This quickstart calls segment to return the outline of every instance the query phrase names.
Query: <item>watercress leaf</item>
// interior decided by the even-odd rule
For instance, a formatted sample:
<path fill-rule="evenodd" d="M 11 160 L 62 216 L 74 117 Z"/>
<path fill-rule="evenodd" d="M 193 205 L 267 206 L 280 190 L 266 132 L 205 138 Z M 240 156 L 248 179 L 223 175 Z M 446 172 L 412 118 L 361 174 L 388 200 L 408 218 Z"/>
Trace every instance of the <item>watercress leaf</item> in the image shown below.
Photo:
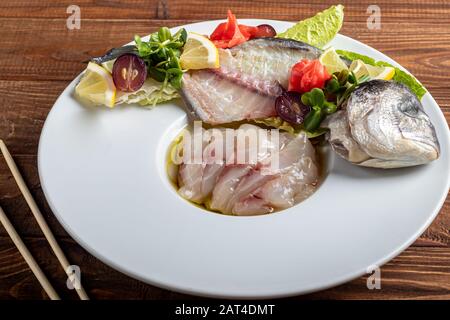
<path fill-rule="evenodd" d="M 346 84 L 348 80 L 349 74 L 348 70 L 344 69 L 345 70 L 340 71 L 337 77 L 337 79 L 340 85 L 342 86 Z"/>
<path fill-rule="evenodd" d="M 173 52 L 175 57 L 180 58 L 181 54 L 181 50 L 177 49 L 172 49 Z"/>
<path fill-rule="evenodd" d="M 187 31 L 183 28 L 179 30 L 175 33 L 175 34 L 173 38 L 177 41 L 179 41 L 183 46 L 187 39 Z"/>
<path fill-rule="evenodd" d="M 159 33 L 154 32 L 156 33 L 151 34 L 150 37 L 149 42 L 156 44 L 158 44 L 160 41 L 158 34 Z"/>
<path fill-rule="evenodd" d="M 173 41 L 169 43 L 166 46 L 166 47 L 174 50 L 182 48 L 184 44 L 180 42 L 173 42 Z"/>
<path fill-rule="evenodd" d="M 335 104 L 331 102 L 325 101 L 322 110 L 328 115 L 333 113 L 336 112 L 337 108 L 336 104 Z"/>
<path fill-rule="evenodd" d="M 321 107 L 323 105 L 325 98 L 324 94 L 322 90 L 318 88 L 315 88 L 310 91 L 310 102 L 312 106 L 317 106 Z"/>
<path fill-rule="evenodd" d="M 169 60 L 168 67 L 171 68 L 176 68 L 180 70 L 181 72 L 181 66 L 178 58 L 173 51 L 174 50 L 170 50 L 169 53 Z"/>
<path fill-rule="evenodd" d="M 134 37 L 134 41 L 135 41 L 137 47 L 140 48 L 138 47 L 142 45 L 142 40 L 140 36 L 139 35 L 135 35 Z"/>
<path fill-rule="evenodd" d="M 159 48 L 160 46 L 160 42 L 158 41 L 153 41 L 151 38 L 149 42 L 148 41 L 149 46 L 151 46 L 153 48 Z"/>
<path fill-rule="evenodd" d="M 178 75 L 183 74 L 182 70 L 178 68 L 169 68 L 171 69 L 167 69 L 167 71 L 169 74 Z"/>
<path fill-rule="evenodd" d="M 355 75 L 352 71 L 348 76 L 348 79 L 347 79 L 349 83 L 353 84 L 357 83 L 357 80 Z"/>
<path fill-rule="evenodd" d="M 156 68 L 153 66 L 149 66 L 148 68 L 148 72 L 149 76 L 157 81 L 162 82 L 165 80 L 166 74 L 165 70 L 157 68 Z"/>
<path fill-rule="evenodd" d="M 332 93 L 334 93 L 338 91 L 340 87 L 338 80 L 335 78 L 331 78 L 328 82 L 327 80 L 326 88 L 325 88 L 327 92 Z"/>
<path fill-rule="evenodd" d="M 172 36 L 170 31 L 167 27 L 163 27 L 157 32 L 150 35 L 148 42 L 144 42 L 139 36 L 135 36 L 136 45 L 141 56 L 143 57 L 148 69 L 148 76 L 156 80 L 156 81 L 163 82 L 163 87 L 170 85 L 175 88 L 180 88 L 183 74 L 179 60 L 183 46 L 187 38 L 187 30 L 181 29 Z"/>
<path fill-rule="evenodd" d="M 180 38 L 182 30 L 184 30 L 184 28 L 179 29 L 173 36 L 173 39 L 176 41 L 178 41 Z"/>
<path fill-rule="evenodd" d="M 179 74 L 171 78 L 170 83 L 174 88 L 179 89 L 181 88 L 182 73 L 180 74 Z"/>
<path fill-rule="evenodd" d="M 328 129 L 326 128 L 318 128 L 315 130 L 310 132 L 308 131 L 307 130 L 306 134 L 309 139 L 315 138 L 327 133 L 328 131 Z"/>
<path fill-rule="evenodd" d="M 160 61 L 163 61 L 168 59 L 168 54 L 169 50 L 165 47 L 161 47 L 159 51 L 157 52 L 157 56 Z"/>
<path fill-rule="evenodd" d="M 315 131 L 320 125 L 320 124 L 322 120 L 322 112 L 319 106 L 313 106 L 310 112 L 306 116 L 303 124 L 306 131 L 311 132 Z"/>
<path fill-rule="evenodd" d="M 340 87 L 337 91 L 336 94 L 342 94 L 348 89 L 344 86 Z"/>
<path fill-rule="evenodd" d="M 308 92 L 304 93 L 301 97 L 301 100 L 304 105 L 311 106 L 310 96 L 310 92 Z"/>
<path fill-rule="evenodd" d="M 166 27 L 161 27 L 158 32 L 158 37 L 160 42 L 163 42 L 167 40 L 171 40 L 172 38 L 172 36 L 169 29 Z"/>

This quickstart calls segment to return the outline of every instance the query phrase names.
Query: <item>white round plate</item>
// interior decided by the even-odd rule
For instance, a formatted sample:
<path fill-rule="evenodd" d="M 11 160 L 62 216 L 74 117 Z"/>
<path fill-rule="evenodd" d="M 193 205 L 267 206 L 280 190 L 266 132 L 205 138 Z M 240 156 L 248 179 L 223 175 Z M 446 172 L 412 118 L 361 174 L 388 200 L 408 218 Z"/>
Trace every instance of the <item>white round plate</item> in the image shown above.
<path fill-rule="evenodd" d="M 187 121 L 179 102 L 159 106 L 151 110 L 136 106 L 88 109 L 72 97 L 78 77 L 65 90 L 57 100 L 46 120 L 39 143 L 38 162 L 41 184 L 53 212 L 70 235 L 92 254 L 111 266 L 133 277 L 154 285 L 186 293 L 216 297 L 249 298 L 280 297 L 310 292 L 330 287 L 363 275 L 369 266 L 384 264 L 410 245 L 430 224 L 443 204 L 449 188 L 449 130 L 444 116 L 430 94 L 425 95 L 422 102 L 436 128 L 441 147 L 441 157 L 431 164 L 407 169 L 385 170 L 362 168 L 333 156 L 330 163 L 330 173 L 318 191 L 305 201 L 287 210 L 275 214 L 251 217 L 238 217 L 209 213 L 181 199 L 168 181 L 165 170 L 165 157 L 168 145 Z M 336 48 L 353 51 L 398 65 L 383 54 L 357 41 L 338 34 L 331 44 Z M 183 26 L 188 30 L 208 35 L 220 21 L 210 21 Z M 288 22 L 252 19 L 239 21 L 249 25 L 268 23 L 280 32 L 293 24 Z"/>

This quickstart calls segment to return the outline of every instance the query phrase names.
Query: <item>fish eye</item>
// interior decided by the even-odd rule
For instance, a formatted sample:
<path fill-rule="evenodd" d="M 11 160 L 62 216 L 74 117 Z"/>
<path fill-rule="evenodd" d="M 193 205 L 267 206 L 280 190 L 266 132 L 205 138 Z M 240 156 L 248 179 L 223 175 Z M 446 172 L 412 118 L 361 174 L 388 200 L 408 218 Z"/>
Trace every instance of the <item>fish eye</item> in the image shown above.
<path fill-rule="evenodd" d="M 420 111 L 416 103 L 410 99 L 408 98 L 406 99 L 402 99 L 402 101 L 399 105 L 399 108 L 402 113 L 408 116 L 413 117 L 417 117 Z"/>

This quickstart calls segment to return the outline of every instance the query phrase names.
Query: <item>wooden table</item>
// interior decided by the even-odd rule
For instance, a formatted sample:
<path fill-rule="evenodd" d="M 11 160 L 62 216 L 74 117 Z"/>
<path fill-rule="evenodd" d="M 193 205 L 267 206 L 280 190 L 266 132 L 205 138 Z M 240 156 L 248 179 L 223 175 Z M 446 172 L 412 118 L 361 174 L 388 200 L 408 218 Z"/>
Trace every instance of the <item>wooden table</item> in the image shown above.
<path fill-rule="evenodd" d="M 217 0 L 213 1 L 199 0 L 124 1 L 114 0 L 97 1 L 93 0 L 1 0 L 0 5 L 0 136 L 6 142 L 33 194 L 63 249 L 72 263 L 82 266 L 84 286 L 93 299 L 157 299 L 194 298 L 154 287 L 128 277 L 110 268 L 85 251 L 67 234 L 55 218 L 45 200 L 39 181 L 36 161 L 39 136 L 45 119 L 55 100 L 72 79 L 83 70 L 85 60 L 110 48 L 119 46 L 131 40 L 134 34 L 146 35 L 162 26 L 174 26 L 196 21 L 224 18 L 228 7 L 240 18 L 263 18 L 296 21 L 310 16 L 334 3 L 334 1 L 310 1 L 288 0 L 269 1 Z M 438 102 L 448 121 L 450 120 L 450 2 L 446 0 L 366 0 L 362 1 L 341 1 L 346 7 L 345 22 L 342 33 L 361 41 L 385 53 L 407 68 L 421 80 Z M 450 199 L 448 197 L 440 214 L 424 234 L 409 248 L 382 268 L 382 290 L 367 290 L 365 277 L 331 289 L 297 298 L 366 299 L 450 299 Z M 63 298 L 77 299 L 76 294 L 65 287 L 66 278 L 39 229 L 6 166 L 0 157 L 0 203 L 54 285 Z M 48 299 L 4 230 L 0 226 L 0 299 Z M 382 30 L 367 30 L 367 5 L 376 3 L 381 9 Z M 76 3 L 81 9 L 81 30 L 66 29 L 67 7 Z"/>

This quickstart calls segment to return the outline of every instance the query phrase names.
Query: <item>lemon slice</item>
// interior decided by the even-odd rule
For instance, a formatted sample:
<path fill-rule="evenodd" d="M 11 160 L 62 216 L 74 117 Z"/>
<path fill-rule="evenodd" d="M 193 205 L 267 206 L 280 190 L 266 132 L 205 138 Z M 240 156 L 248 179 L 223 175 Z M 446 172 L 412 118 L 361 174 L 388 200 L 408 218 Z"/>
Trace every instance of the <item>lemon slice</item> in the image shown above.
<path fill-rule="evenodd" d="M 330 47 L 323 52 L 319 59 L 319 60 L 323 66 L 325 66 L 326 70 L 331 74 L 342 71 L 343 70 L 347 70 L 348 68 L 344 61 L 342 60 L 333 47 Z"/>
<path fill-rule="evenodd" d="M 111 60 L 104 62 L 101 64 L 103 68 L 107 70 L 111 75 L 112 73 L 112 71 L 114 63 L 116 60 L 117 59 L 112 59 L 114 60 Z"/>
<path fill-rule="evenodd" d="M 349 71 L 354 73 L 356 77 L 356 79 L 359 79 L 363 77 L 364 76 L 370 76 L 369 71 L 367 68 L 367 65 L 360 60 L 354 60 L 351 64 L 349 68 Z"/>
<path fill-rule="evenodd" d="M 89 62 L 84 74 L 75 89 L 76 94 L 80 97 L 89 101 L 95 104 L 101 104 L 112 108 L 115 102 L 116 90 L 111 74 L 104 68 L 92 62 Z"/>
<path fill-rule="evenodd" d="M 183 52 L 180 58 L 180 62 L 183 69 L 195 69 L 218 68 L 219 66 L 219 57 L 218 50 L 214 44 L 207 38 L 199 34 L 195 33 L 189 33 L 186 43 L 184 47 Z"/>
<path fill-rule="evenodd" d="M 393 67 L 383 66 L 376 66 L 366 65 L 367 70 L 368 68 L 369 76 L 373 79 L 391 80 L 395 74 L 395 70 Z"/>
<path fill-rule="evenodd" d="M 393 67 L 377 66 L 373 66 L 365 63 L 360 60 L 354 60 L 350 66 L 349 71 L 352 71 L 355 75 L 358 80 L 363 76 L 368 76 L 373 79 L 391 80 L 395 74 L 395 70 Z"/>

